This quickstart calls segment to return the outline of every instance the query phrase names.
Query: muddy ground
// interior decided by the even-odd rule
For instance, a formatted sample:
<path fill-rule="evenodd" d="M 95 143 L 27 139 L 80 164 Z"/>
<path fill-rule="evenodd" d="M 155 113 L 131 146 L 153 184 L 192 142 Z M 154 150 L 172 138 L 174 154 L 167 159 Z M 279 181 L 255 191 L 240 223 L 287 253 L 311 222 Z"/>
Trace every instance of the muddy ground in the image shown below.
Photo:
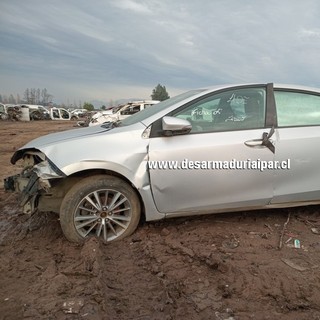
<path fill-rule="evenodd" d="M 61 231 L 57 215 L 50 213 L 35 214 L 31 217 L 23 215 L 17 205 L 15 195 L 4 193 L 2 181 L 4 177 L 20 172 L 19 166 L 10 165 L 10 157 L 15 150 L 31 139 L 50 132 L 66 130 L 73 127 L 74 122 L 9 122 L 1 121 L 0 126 L 1 139 L 0 146 L 0 179 L 0 319 L 180 319 L 309 319 L 320 319 L 320 234 L 320 219 L 319 206 L 274 210 L 223 214 L 191 218 L 182 218 L 152 223 L 143 223 L 131 237 L 116 243 L 105 245 L 92 239 L 80 246 L 67 242 Z M 294 239 L 300 240 L 300 248 L 294 248 Z"/>

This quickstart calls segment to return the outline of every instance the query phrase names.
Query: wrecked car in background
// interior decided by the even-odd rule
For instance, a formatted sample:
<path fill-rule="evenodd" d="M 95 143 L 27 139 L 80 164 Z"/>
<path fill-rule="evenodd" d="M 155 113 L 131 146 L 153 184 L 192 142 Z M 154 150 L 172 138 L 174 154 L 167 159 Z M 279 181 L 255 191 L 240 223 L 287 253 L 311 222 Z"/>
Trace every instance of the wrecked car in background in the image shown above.
<path fill-rule="evenodd" d="M 122 106 L 117 107 L 110 110 L 99 112 L 92 116 L 89 123 L 89 126 L 92 126 L 102 124 L 106 122 L 114 122 L 122 120 L 140 111 L 144 110 L 144 109 L 160 102 L 161 101 L 153 100 L 143 100 L 145 101 L 140 101 L 130 102 Z"/>
<path fill-rule="evenodd" d="M 150 107 L 127 118 L 113 123 L 52 134 L 33 140 L 15 152 L 11 158 L 12 165 L 21 160 L 23 168 L 21 174 L 5 178 L 5 190 L 19 192 L 24 213 L 31 214 L 36 210 L 59 212 L 61 226 L 66 238 L 75 242 L 82 242 L 86 238 L 92 236 L 101 238 L 104 242 L 117 240 L 129 235 L 135 230 L 142 215 L 149 221 L 171 217 L 235 211 L 297 206 L 320 203 L 320 154 L 317 147 L 320 143 L 320 90 L 312 88 L 270 84 L 225 85 L 189 91 Z M 243 162 L 249 164 L 251 160 L 257 163 L 277 164 L 287 163 L 286 167 L 261 170 L 257 167 L 243 166 Z M 212 162 L 230 163 L 230 167 L 213 168 L 207 166 Z M 238 168 L 231 167 L 234 160 L 241 162 L 242 166 Z"/>
<path fill-rule="evenodd" d="M 21 119 L 22 117 L 22 111 L 20 106 L 9 104 L 0 104 L 0 119 L 3 120 L 8 120 L 17 121 Z"/>
<path fill-rule="evenodd" d="M 50 119 L 50 115 L 48 109 L 41 105 L 23 104 L 18 105 L 22 108 L 27 109 L 28 109 L 29 113 L 29 119 L 32 120 L 48 120 Z"/>
<path fill-rule="evenodd" d="M 52 120 L 74 120 L 78 119 L 78 117 L 70 112 L 63 108 L 59 108 L 53 107 L 54 108 L 50 108 L 49 112 L 51 121 Z"/>
<path fill-rule="evenodd" d="M 22 104 L 18 105 L 8 105 L 0 104 L 0 118 L 3 120 L 20 120 L 24 121 L 41 120 L 77 120 L 78 116 L 70 112 L 63 108 L 53 107 L 47 109 L 47 108 L 41 105 Z"/>
<path fill-rule="evenodd" d="M 0 103 L 0 119 L 3 120 L 7 120 L 8 118 L 8 114 L 7 114 L 5 105 Z"/>
<path fill-rule="evenodd" d="M 72 114 L 70 115 L 73 115 L 77 117 L 85 117 L 87 115 L 88 111 L 87 109 L 75 109 L 71 110 L 67 110 Z"/>

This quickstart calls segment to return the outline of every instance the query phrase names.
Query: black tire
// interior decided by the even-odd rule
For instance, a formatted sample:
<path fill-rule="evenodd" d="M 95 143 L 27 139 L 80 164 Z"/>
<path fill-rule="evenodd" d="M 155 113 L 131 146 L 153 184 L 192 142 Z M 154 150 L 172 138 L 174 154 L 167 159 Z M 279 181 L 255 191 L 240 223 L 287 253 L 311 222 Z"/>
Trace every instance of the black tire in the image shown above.
<path fill-rule="evenodd" d="M 30 120 L 42 120 L 43 118 L 43 114 L 39 111 L 37 110 L 30 113 Z"/>
<path fill-rule="evenodd" d="M 137 227 L 140 219 L 140 201 L 134 189 L 124 181 L 117 177 L 105 175 L 97 175 L 85 178 L 73 186 L 65 196 L 60 207 L 60 221 L 61 227 L 66 238 L 72 242 L 81 243 L 88 237 L 94 236 L 101 239 L 105 242 L 109 242 L 119 240 L 133 233 Z"/>

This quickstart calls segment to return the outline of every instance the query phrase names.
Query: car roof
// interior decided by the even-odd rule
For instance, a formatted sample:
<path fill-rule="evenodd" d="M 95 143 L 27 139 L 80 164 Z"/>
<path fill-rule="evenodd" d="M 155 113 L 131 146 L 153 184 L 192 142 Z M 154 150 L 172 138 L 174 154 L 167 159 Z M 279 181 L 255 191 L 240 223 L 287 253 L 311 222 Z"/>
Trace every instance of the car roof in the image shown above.
<path fill-rule="evenodd" d="M 313 87 L 309 86 L 299 85 L 293 84 L 273 83 L 273 87 L 276 89 L 286 89 L 290 90 L 307 91 L 315 92 L 320 93 L 320 88 Z M 229 83 L 231 84 L 226 84 L 210 86 L 202 88 L 206 91 L 213 91 L 231 88 L 233 87 L 237 87 L 254 86 L 258 86 L 260 85 L 265 87 L 266 83 L 241 83 L 235 84 Z"/>
<path fill-rule="evenodd" d="M 274 88 L 279 89 L 286 89 L 293 90 L 304 91 L 308 91 L 320 93 L 320 88 L 313 87 L 300 85 L 289 84 L 285 84 L 275 83 L 274 86 Z"/>

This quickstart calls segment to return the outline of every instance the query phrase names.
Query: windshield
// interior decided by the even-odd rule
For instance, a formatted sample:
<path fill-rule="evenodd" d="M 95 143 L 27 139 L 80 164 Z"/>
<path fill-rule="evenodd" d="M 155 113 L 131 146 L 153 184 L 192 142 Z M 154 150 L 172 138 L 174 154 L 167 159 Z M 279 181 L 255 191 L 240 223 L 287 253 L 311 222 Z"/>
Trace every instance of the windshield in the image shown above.
<path fill-rule="evenodd" d="M 134 124 L 140 122 L 157 113 L 165 109 L 170 106 L 180 102 L 186 99 L 203 91 L 205 90 L 201 89 L 199 90 L 192 90 L 181 94 L 169 99 L 163 101 L 157 104 L 150 106 L 139 112 L 138 112 L 131 116 L 122 120 L 120 126 L 125 126 Z"/>

